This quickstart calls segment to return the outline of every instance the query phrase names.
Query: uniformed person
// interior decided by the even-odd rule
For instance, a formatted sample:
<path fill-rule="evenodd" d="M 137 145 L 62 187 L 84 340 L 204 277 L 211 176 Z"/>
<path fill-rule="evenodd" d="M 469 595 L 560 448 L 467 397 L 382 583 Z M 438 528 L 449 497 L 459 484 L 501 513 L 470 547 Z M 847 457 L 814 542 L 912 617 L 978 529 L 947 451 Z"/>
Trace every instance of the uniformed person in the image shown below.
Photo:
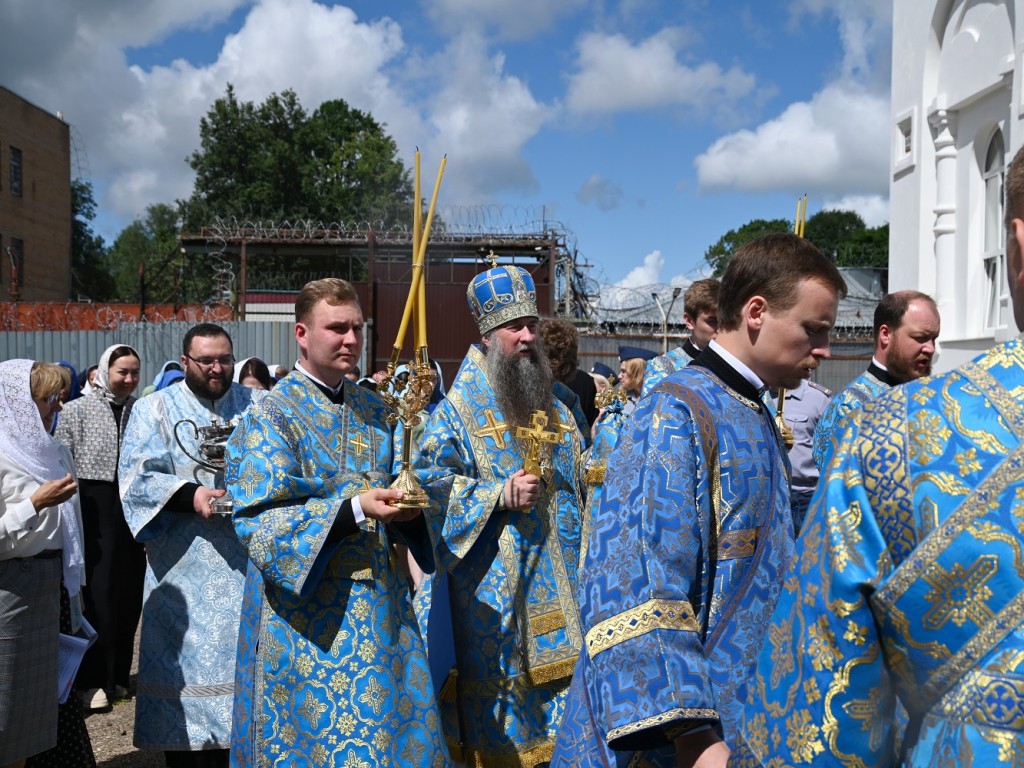
<path fill-rule="evenodd" d="M 799 533 L 808 505 L 818 482 L 819 471 L 812 457 L 813 435 L 817 422 L 828 406 L 832 393 L 829 389 L 811 380 L 804 380 L 798 388 L 786 391 L 784 399 L 783 418 L 793 432 L 794 442 L 788 453 L 792 469 L 791 484 L 791 508 L 795 535 Z M 773 394 L 777 403 L 777 393 Z"/>

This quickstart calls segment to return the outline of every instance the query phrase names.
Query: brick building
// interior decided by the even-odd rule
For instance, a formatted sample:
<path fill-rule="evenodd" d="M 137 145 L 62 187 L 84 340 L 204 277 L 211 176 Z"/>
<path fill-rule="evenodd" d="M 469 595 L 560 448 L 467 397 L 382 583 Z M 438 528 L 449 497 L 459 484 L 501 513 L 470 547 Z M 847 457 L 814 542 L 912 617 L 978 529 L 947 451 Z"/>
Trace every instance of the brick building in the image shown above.
<path fill-rule="evenodd" d="M 71 203 L 70 126 L 58 117 L 30 103 L 7 89 L 0 87 L 0 300 L 68 300 L 71 289 L 71 244 L 72 226 Z"/>

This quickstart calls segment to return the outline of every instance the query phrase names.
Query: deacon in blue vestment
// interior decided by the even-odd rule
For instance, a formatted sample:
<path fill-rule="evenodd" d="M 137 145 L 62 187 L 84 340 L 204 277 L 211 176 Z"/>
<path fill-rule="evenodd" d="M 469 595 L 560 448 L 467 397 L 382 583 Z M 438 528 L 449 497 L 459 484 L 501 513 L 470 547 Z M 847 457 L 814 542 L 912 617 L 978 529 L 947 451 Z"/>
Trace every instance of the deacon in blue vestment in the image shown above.
<path fill-rule="evenodd" d="M 891 387 L 930 374 L 940 328 L 940 319 L 934 299 L 917 291 L 906 290 L 885 295 L 875 309 L 873 321 L 874 352 L 869 368 L 833 398 L 815 427 L 812 456 L 820 472 L 824 468 L 832 440 L 843 417 L 884 393 Z"/>
<path fill-rule="evenodd" d="M 224 750 L 213 762 L 226 765 L 230 735 L 234 663 L 246 559 L 227 515 L 214 513 L 211 502 L 224 494 L 222 474 L 200 465 L 183 450 L 175 438 L 175 424 L 187 418 L 200 427 L 236 420 L 263 393 L 232 383 L 233 361 L 231 339 L 221 327 L 206 323 L 190 328 L 183 341 L 184 382 L 139 400 L 134 406 L 124 436 L 118 470 L 118 478 L 125 517 L 135 538 L 146 545 L 147 562 L 139 659 L 134 744 L 140 748 L 167 751 L 168 766 L 208 764 L 201 750 Z M 177 432 L 193 456 L 202 459 L 192 426 L 185 425 Z"/>
<path fill-rule="evenodd" d="M 475 277 L 469 288 L 470 307 L 483 337 L 482 347 L 472 347 L 444 401 L 431 414 L 420 447 L 416 474 L 437 504 L 426 513 L 437 540 L 439 567 L 446 570 L 451 604 L 455 667 L 440 695 L 446 734 L 456 759 L 474 766 L 534 766 L 549 761 L 571 674 L 582 642 L 576 597 L 581 521 L 581 435 L 570 410 L 552 393 L 553 378 L 537 336 L 538 315 L 533 281 L 524 268 L 497 266 Z M 436 623 L 446 620 L 430 612 L 431 655 L 435 652 Z"/>
<path fill-rule="evenodd" d="M 610 460 L 600 507 L 596 510 L 581 578 L 580 601 L 585 639 L 551 766 L 689 766 L 699 759 L 708 765 L 747 764 L 750 760 L 738 728 L 752 670 L 792 555 L 787 456 L 772 414 L 760 397 L 765 385 L 794 387 L 828 355 L 830 333 L 845 285 L 835 266 L 810 243 L 794 235 L 774 234 L 752 241 L 737 252 L 724 275 L 718 313 L 720 332 L 694 363 L 669 376 L 639 403 Z"/>
<path fill-rule="evenodd" d="M 646 395 L 667 376 L 692 362 L 718 333 L 718 305 L 720 282 L 714 278 L 707 278 L 696 281 L 689 286 L 684 294 L 684 305 L 683 320 L 691 334 L 680 347 L 673 348 L 663 355 L 654 358 L 647 363 L 643 383 L 642 394 Z"/>
<path fill-rule="evenodd" d="M 389 489 L 396 452 L 393 429 L 384 421 L 388 410 L 379 396 L 344 377 L 357 362 L 363 346 L 363 316 L 354 288 L 344 280 L 330 278 L 311 282 L 302 289 L 296 301 L 296 334 L 301 356 L 295 367 L 242 421 L 228 445 L 228 488 L 235 500 L 234 527 L 250 559 L 242 611 L 232 744 L 233 766 L 444 766 L 449 764 L 423 644 L 411 606 L 409 588 L 391 545 L 407 545 L 423 571 L 434 570 L 427 528 L 420 510 L 393 507 L 402 492 Z"/>
<path fill-rule="evenodd" d="M 746 740 L 767 766 L 978 766 L 1019 765 L 1024 749 L 1024 520 L 1024 344 L 1019 337 L 942 376 L 909 382 L 874 400 L 844 423 L 798 542 L 795 569 L 778 604 L 758 666 L 745 723 Z M 1008 248 L 1007 265 L 1017 327 L 1024 327 L 1024 150 L 1016 155 L 1007 173 Z"/>

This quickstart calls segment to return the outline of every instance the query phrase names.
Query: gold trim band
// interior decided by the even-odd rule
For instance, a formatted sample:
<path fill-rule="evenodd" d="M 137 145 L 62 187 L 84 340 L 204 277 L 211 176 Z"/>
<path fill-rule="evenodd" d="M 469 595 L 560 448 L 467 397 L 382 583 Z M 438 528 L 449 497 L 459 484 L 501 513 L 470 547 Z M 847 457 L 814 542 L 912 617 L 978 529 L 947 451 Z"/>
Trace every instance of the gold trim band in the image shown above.
<path fill-rule="evenodd" d="M 695 708 L 675 708 L 668 711 L 625 726 L 618 727 L 608 731 L 606 738 L 608 742 L 648 729 L 665 726 L 678 720 L 702 720 L 718 722 L 721 718 L 715 709 Z"/>
<path fill-rule="evenodd" d="M 531 630 L 531 634 L 535 636 L 541 636 L 566 627 L 566 621 L 564 613 L 560 610 L 556 610 L 535 617 L 531 617 L 530 622 Z"/>
<path fill-rule="evenodd" d="M 586 645 L 589 656 L 592 660 L 599 654 L 621 643 L 656 630 L 691 631 L 700 631 L 692 607 L 687 601 L 653 599 L 595 625 L 586 635 Z"/>
<path fill-rule="evenodd" d="M 751 528 L 720 533 L 718 541 L 717 561 L 723 561 L 749 557 L 754 555 L 759 537 L 760 528 Z"/>

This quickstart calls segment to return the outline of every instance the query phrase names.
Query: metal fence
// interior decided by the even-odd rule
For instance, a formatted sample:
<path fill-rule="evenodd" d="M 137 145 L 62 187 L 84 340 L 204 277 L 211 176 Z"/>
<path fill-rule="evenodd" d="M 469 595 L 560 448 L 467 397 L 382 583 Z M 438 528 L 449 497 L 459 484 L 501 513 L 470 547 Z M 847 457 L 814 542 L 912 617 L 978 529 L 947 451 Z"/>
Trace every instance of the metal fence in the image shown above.
<path fill-rule="evenodd" d="M 180 359 L 182 339 L 193 323 L 177 321 L 161 323 L 123 323 L 115 330 L 91 331 L 44 331 L 0 332 L 0 359 L 24 358 L 54 362 L 66 360 L 80 371 L 96 363 L 105 348 L 117 343 L 129 344 L 140 353 L 142 366 L 140 390 L 151 382 L 166 361 Z M 236 359 L 257 357 L 269 365 L 280 364 L 290 368 L 299 355 L 292 321 L 231 321 L 219 323 L 232 337 Z M 833 342 L 832 358 L 822 363 L 814 379 L 837 393 L 867 368 L 871 356 L 872 344 L 867 342 Z M 581 334 L 579 338 L 579 366 L 588 372 L 596 361 L 603 362 L 618 371 L 618 346 L 623 345 L 639 346 L 661 353 L 663 342 L 661 337 L 609 334 L 593 335 Z M 685 337 L 670 334 L 667 341 L 670 348 L 680 346 Z M 363 358 L 359 367 L 364 374 L 370 369 Z"/>
<path fill-rule="evenodd" d="M 168 322 L 164 323 L 124 323 L 114 330 L 92 331 L 33 331 L 0 333 L 0 359 L 24 358 L 50 362 L 67 361 L 80 371 L 97 363 L 102 352 L 111 345 L 122 343 L 134 347 L 141 356 L 141 389 L 151 382 L 165 362 L 180 360 L 182 339 L 193 323 L 187 322 Z M 252 322 L 233 321 L 219 323 L 231 336 L 236 358 L 258 357 L 269 365 L 280 364 L 290 369 L 298 357 L 298 347 L 294 337 L 294 322 Z"/>

